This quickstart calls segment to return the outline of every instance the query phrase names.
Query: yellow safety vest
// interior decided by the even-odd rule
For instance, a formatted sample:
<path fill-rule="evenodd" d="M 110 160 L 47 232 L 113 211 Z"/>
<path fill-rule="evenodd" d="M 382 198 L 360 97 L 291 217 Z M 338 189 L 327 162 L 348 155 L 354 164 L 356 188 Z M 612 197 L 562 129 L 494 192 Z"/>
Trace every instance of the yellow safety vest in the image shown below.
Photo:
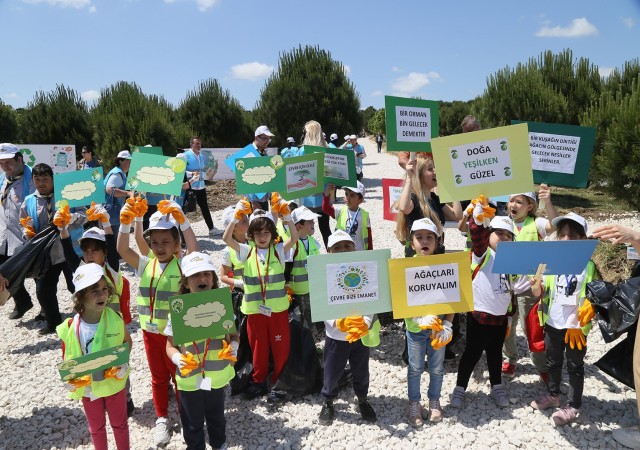
<path fill-rule="evenodd" d="M 140 293 L 137 298 L 140 326 L 142 330 L 147 330 L 147 323 L 152 322 L 157 324 L 159 333 L 163 335 L 169 316 L 169 297 L 175 295 L 179 290 L 182 273 L 179 264 L 179 259 L 174 257 L 166 266 L 164 270 L 161 270 L 159 261 L 155 258 L 149 260 L 140 279 Z M 152 308 L 151 302 L 152 294 L 155 297 Z"/>
<path fill-rule="evenodd" d="M 237 254 L 233 249 L 229 247 L 228 249 L 233 272 L 233 278 L 241 280 L 243 279 L 244 271 L 244 264 L 238 259 Z"/>
<path fill-rule="evenodd" d="M 222 338 L 211 338 L 207 349 L 207 339 L 195 342 L 184 346 L 184 352 L 189 352 L 193 354 L 195 359 L 200 363 L 197 369 L 193 370 L 187 375 L 183 377 L 178 369 L 176 369 L 176 382 L 179 390 L 184 391 L 194 391 L 198 390 L 196 383 L 196 375 L 202 375 L 202 359 L 205 353 L 206 348 L 206 355 L 204 363 L 204 376 L 211 379 L 211 387 L 215 389 L 221 388 L 227 385 L 230 380 L 234 378 L 235 374 L 235 370 L 228 360 L 218 359 L 218 353 L 223 347 Z"/>
<path fill-rule="evenodd" d="M 515 241 L 539 241 L 540 239 L 534 217 L 527 216 L 520 230 L 519 231 L 514 223 L 514 234 L 516 238 Z"/>
<path fill-rule="evenodd" d="M 369 234 L 367 225 L 369 216 L 368 212 L 360 208 L 359 211 L 361 216 L 361 220 L 359 224 L 360 231 L 363 241 L 363 250 L 369 250 Z M 340 211 L 339 215 L 336 219 L 336 229 L 342 230 L 349 233 L 346 227 L 346 223 L 348 218 L 348 207 L 343 207 Z"/>
<path fill-rule="evenodd" d="M 273 313 L 275 313 L 287 310 L 289 306 L 289 300 L 285 289 L 284 264 L 280 261 L 275 250 L 275 245 L 270 245 L 267 257 L 264 264 L 260 263 L 257 256 L 257 249 L 253 247 L 250 251 L 244 266 L 244 294 L 241 306 L 241 311 L 246 315 L 259 313 L 259 305 L 264 304 L 270 308 Z M 264 299 L 262 290 L 264 290 Z"/>
<path fill-rule="evenodd" d="M 293 266 L 291 272 L 291 277 L 289 285 L 295 294 L 300 295 L 309 294 L 309 287 L 307 267 L 307 260 L 308 256 L 317 255 L 320 253 L 315 241 L 312 237 L 308 237 L 309 248 L 309 252 L 307 255 L 307 251 L 301 241 L 296 242 L 296 247 L 294 253 Z"/>

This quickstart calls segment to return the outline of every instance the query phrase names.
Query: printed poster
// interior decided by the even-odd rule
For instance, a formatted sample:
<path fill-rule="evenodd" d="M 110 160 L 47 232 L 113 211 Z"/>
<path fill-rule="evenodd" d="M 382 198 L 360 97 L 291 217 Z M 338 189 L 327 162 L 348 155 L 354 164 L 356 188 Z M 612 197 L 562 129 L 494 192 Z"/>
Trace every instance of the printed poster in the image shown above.
<path fill-rule="evenodd" d="M 439 103 L 435 101 L 399 97 L 385 96 L 386 135 L 387 139 L 387 151 L 432 152 L 431 140 L 439 135 Z"/>
<path fill-rule="evenodd" d="M 285 200 L 291 200 L 324 192 L 324 154 L 308 154 L 306 155 L 287 158 L 285 164 L 284 162 L 286 182 L 284 190 L 278 191 Z M 284 161 L 279 155 L 273 158 L 279 158 Z"/>
<path fill-rule="evenodd" d="M 54 174 L 54 196 L 56 200 L 55 208 L 57 209 L 67 205 L 71 208 L 91 205 L 92 201 L 98 204 L 105 202 L 105 193 L 103 181 L 103 170 L 101 166 L 91 169 Z"/>
<path fill-rule="evenodd" d="M 587 187 L 596 133 L 596 127 L 590 127 L 532 122 L 524 122 L 513 120 L 512 124 L 527 123 L 529 132 L 530 148 L 534 180 L 538 184 L 545 183 L 550 185 L 580 188 Z"/>
<path fill-rule="evenodd" d="M 308 261 L 308 268 L 310 287 L 311 312 L 313 321 L 331 320 L 356 315 L 371 315 L 391 311 L 391 305 L 389 283 L 389 275 L 387 261 L 392 257 L 389 249 L 374 250 L 309 256 Z"/>
<path fill-rule="evenodd" d="M 128 173 L 126 189 L 131 189 L 140 192 L 180 196 L 186 167 L 186 163 L 183 159 L 175 157 L 169 157 L 139 152 L 135 152 L 132 156 L 130 168 Z"/>
<path fill-rule="evenodd" d="M 72 171 L 76 170 L 76 158 L 75 145 L 59 144 L 55 145 L 27 144 L 16 144 L 23 156 L 25 164 L 32 168 L 39 163 L 44 163 L 52 167 L 54 174 Z"/>
<path fill-rule="evenodd" d="M 306 154 L 311 153 L 324 153 L 324 184 L 332 183 L 341 187 L 357 187 L 357 179 L 355 157 L 353 150 L 337 149 L 306 145 L 305 150 Z"/>
<path fill-rule="evenodd" d="M 129 343 L 123 343 L 123 344 L 110 348 L 90 353 L 76 358 L 63 361 L 57 364 L 58 371 L 62 380 L 66 381 L 96 372 L 103 371 L 112 367 L 119 366 L 129 362 Z"/>
<path fill-rule="evenodd" d="M 200 292 L 178 295 L 169 298 L 170 312 L 174 344 L 179 345 L 209 338 L 216 338 L 236 331 L 230 290 L 227 287 Z"/>
<path fill-rule="evenodd" d="M 432 150 L 438 175 L 438 189 L 441 202 L 447 202 L 476 198 L 481 195 L 490 197 L 534 190 L 527 124 L 520 124 L 432 139 Z"/>
<path fill-rule="evenodd" d="M 383 200 L 383 219 L 396 222 L 398 210 L 393 206 L 399 199 L 402 192 L 404 181 L 400 179 L 392 179 L 382 178 Z"/>
<path fill-rule="evenodd" d="M 456 252 L 442 255 L 421 256 L 388 260 L 394 319 L 418 317 L 430 314 L 434 315 L 455 313 L 473 310 L 473 299 L 471 279 L 470 260 L 468 252 Z"/>

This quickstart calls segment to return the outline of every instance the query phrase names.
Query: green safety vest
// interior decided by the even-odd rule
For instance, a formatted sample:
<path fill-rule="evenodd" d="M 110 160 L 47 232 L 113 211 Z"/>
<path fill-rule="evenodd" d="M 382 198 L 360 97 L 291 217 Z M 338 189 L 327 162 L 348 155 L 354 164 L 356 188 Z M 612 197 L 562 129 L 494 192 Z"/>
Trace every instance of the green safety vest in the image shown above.
<path fill-rule="evenodd" d="M 123 282 L 121 274 L 110 269 L 106 263 L 104 264 L 103 269 L 108 286 L 116 293 L 109 297 L 107 306 L 112 309 L 117 313 L 121 313 L 120 302 L 120 295 L 122 294 L 123 286 Z"/>
<path fill-rule="evenodd" d="M 363 241 L 363 250 L 369 250 L 369 234 L 367 225 L 369 216 L 368 212 L 362 209 L 359 209 L 361 217 L 361 220 L 359 225 L 360 231 Z M 343 207 L 340 211 L 339 215 L 336 219 L 336 229 L 342 230 L 348 233 L 348 231 L 346 227 L 346 223 L 348 218 L 348 207 Z"/>
<path fill-rule="evenodd" d="M 289 229 L 285 227 L 282 221 L 278 221 L 278 224 L 276 228 L 277 232 L 277 234 L 281 237 L 283 241 L 285 241 L 290 238 L 290 233 Z"/>
<path fill-rule="evenodd" d="M 538 317 L 542 326 L 544 326 L 548 319 L 553 300 L 555 290 L 556 276 L 545 276 L 545 289 L 543 298 L 538 309 Z M 595 264 L 590 260 L 587 265 L 586 271 L 586 275 L 579 293 L 580 304 L 577 306 L 581 306 L 584 301 L 586 290 L 586 285 L 594 279 L 596 274 Z M 588 322 L 585 326 L 581 328 L 585 336 L 588 334 L 592 326 L 592 322 Z"/>
<path fill-rule="evenodd" d="M 233 278 L 241 280 L 243 279 L 244 271 L 244 264 L 238 259 L 237 254 L 233 249 L 229 247 L 229 254 L 233 272 Z"/>
<path fill-rule="evenodd" d="M 255 314 L 259 313 L 259 305 L 264 304 L 270 308 L 273 313 L 281 312 L 287 310 L 289 306 L 289 301 L 285 286 L 284 266 L 279 259 L 275 250 L 275 246 L 270 244 L 266 264 L 261 264 L 257 259 L 257 249 L 253 247 L 250 251 L 244 266 L 244 294 L 241 306 L 241 311 L 246 315 Z M 267 285 L 262 287 L 266 289 L 264 301 L 261 290 L 261 280 L 264 283 L 268 281 Z M 269 261 L 269 267 L 265 268 L 267 261 Z"/>
<path fill-rule="evenodd" d="M 148 322 L 152 321 L 158 325 L 158 333 L 163 334 L 165 328 L 169 317 L 169 297 L 175 295 L 179 290 L 182 273 L 179 264 L 179 259 L 174 257 L 166 266 L 163 272 L 159 266 L 159 261 L 155 258 L 149 260 L 140 279 L 140 292 L 137 298 L 138 309 L 141 329 L 146 331 Z M 151 294 L 155 294 L 153 310 L 151 312 Z"/>
<path fill-rule="evenodd" d="M 535 221 L 535 217 L 527 216 L 520 230 L 518 230 L 514 223 L 514 234 L 516 238 L 515 241 L 541 241 L 540 236 L 538 233 L 537 227 Z"/>
<path fill-rule="evenodd" d="M 105 308 L 101 316 L 92 345 L 92 351 L 95 352 L 114 347 L 123 343 L 125 339 L 124 322 L 120 315 L 109 308 Z M 74 359 L 83 355 L 76 331 L 76 320 L 69 319 L 56 327 L 56 331 L 64 344 L 64 360 Z M 100 370 L 91 374 L 91 392 L 96 398 L 108 397 L 120 391 L 124 388 L 130 369 L 122 380 L 104 377 L 104 370 Z M 69 398 L 79 400 L 84 396 L 85 386 L 69 393 Z"/>
<path fill-rule="evenodd" d="M 380 343 L 380 323 L 376 314 L 375 316 L 374 314 L 371 325 L 369 327 L 369 333 L 361 338 L 362 344 L 368 347 L 377 347 Z"/>
<path fill-rule="evenodd" d="M 230 380 L 234 378 L 235 374 L 235 370 L 228 360 L 218 359 L 218 353 L 223 347 L 222 338 L 211 338 L 204 362 L 204 376 L 211 379 L 211 388 L 218 389 L 227 385 Z M 189 352 L 193 354 L 195 359 L 199 364 L 198 368 L 192 371 L 183 377 L 177 367 L 176 371 L 176 382 L 179 390 L 184 391 L 194 391 L 198 390 L 196 383 L 196 375 L 202 375 L 202 363 L 201 358 L 203 357 L 207 341 L 206 339 L 195 342 L 195 348 L 193 343 L 184 346 L 184 352 Z"/>
<path fill-rule="evenodd" d="M 307 267 L 307 256 L 318 255 L 320 252 L 316 244 L 315 240 L 310 237 L 308 238 L 309 248 L 309 254 L 299 239 L 296 245 L 293 262 L 293 267 L 291 271 L 291 277 L 289 285 L 295 294 L 300 295 L 309 294 L 309 287 Z"/>

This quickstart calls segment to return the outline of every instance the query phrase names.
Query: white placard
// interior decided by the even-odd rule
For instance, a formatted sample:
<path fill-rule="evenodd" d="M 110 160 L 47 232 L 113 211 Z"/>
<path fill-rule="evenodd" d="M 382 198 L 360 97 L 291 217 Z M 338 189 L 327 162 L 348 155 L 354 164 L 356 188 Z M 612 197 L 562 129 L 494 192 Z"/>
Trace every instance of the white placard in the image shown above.
<path fill-rule="evenodd" d="M 530 146 L 532 162 L 532 169 L 536 170 L 554 172 L 569 174 L 574 174 L 580 142 L 580 137 L 531 132 L 529 132 Z"/>
<path fill-rule="evenodd" d="M 337 178 L 343 180 L 349 180 L 349 174 L 348 159 L 346 155 L 334 154 L 325 153 L 324 164 L 324 177 L 330 177 Z"/>
<path fill-rule="evenodd" d="M 396 127 L 397 141 L 408 142 L 431 142 L 431 109 L 425 108 L 396 105 Z"/>
<path fill-rule="evenodd" d="M 374 261 L 338 264 L 328 264 L 326 267 L 327 272 L 326 276 L 327 281 L 328 301 L 328 305 L 347 304 L 358 303 L 378 300 L 378 264 Z"/>
<path fill-rule="evenodd" d="M 388 190 L 389 194 L 389 204 L 391 212 L 396 213 L 398 213 L 398 209 L 394 207 L 394 206 L 399 199 L 401 195 L 403 190 L 403 186 L 389 186 Z"/>
<path fill-rule="evenodd" d="M 460 302 L 460 289 L 458 268 L 458 264 L 443 264 L 438 265 L 419 267 L 413 267 L 405 269 L 405 273 L 407 292 L 407 302 L 408 306 L 417 306 L 456 302 Z"/>
<path fill-rule="evenodd" d="M 512 179 L 512 166 L 510 156 L 508 137 L 495 139 L 456 146 L 449 148 L 449 154 L 456 184 L 461 187 L 484 183 L 508 180 Z"/>

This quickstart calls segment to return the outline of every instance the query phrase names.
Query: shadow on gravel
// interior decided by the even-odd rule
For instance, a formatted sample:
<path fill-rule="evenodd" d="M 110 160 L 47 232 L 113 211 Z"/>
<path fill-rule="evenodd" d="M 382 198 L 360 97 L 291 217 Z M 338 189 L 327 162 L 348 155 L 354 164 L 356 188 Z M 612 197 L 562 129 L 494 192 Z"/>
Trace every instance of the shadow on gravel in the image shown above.
<path fill-rule="evenodd" d="M 446 416 L 451 417 L 457 423 L 468 428 L 475 429 L 482 425 L 490 423 L 494 421 L 508 420 L 513 418 L 513 412 L 514 406 L 503 408 L 497 407 L 489 394 L 472 389 L 468 389 L 466 395 L 464 408 L 458 409 L 447 406 L 444 409 Z"/>
<path fill-rule="evenodd" d="M 287 422 L 280 418 L 280 414 L 276 414 L 265 417 L 248 409 L 254 406 L 252 401 L 239 404 L 226 406 L 225 417 L 227 424 L 227 441 L 243 448 L 255 448 L 259 446 L 265 448 L 273 448 L 281 444 L 287 444 L 287 448 L 301 448 L 302 436 L 307 436 L 312 430 L 308 427 L 286 427 Z M 258 404 L 262 405 L 262 400 Z"/>
<path fill-rule="evenodd" d="M 53 350 L 57 350 L 61 349 L 61 342 L 56 335 L 51 335 L 55 337 L 48 337 L 45 341 L 28 344 L 20 348 L 15 348 L 10 351 L 11 354 L 26 354 L 35 355 L 41 353 L 45 351 Z"/>

